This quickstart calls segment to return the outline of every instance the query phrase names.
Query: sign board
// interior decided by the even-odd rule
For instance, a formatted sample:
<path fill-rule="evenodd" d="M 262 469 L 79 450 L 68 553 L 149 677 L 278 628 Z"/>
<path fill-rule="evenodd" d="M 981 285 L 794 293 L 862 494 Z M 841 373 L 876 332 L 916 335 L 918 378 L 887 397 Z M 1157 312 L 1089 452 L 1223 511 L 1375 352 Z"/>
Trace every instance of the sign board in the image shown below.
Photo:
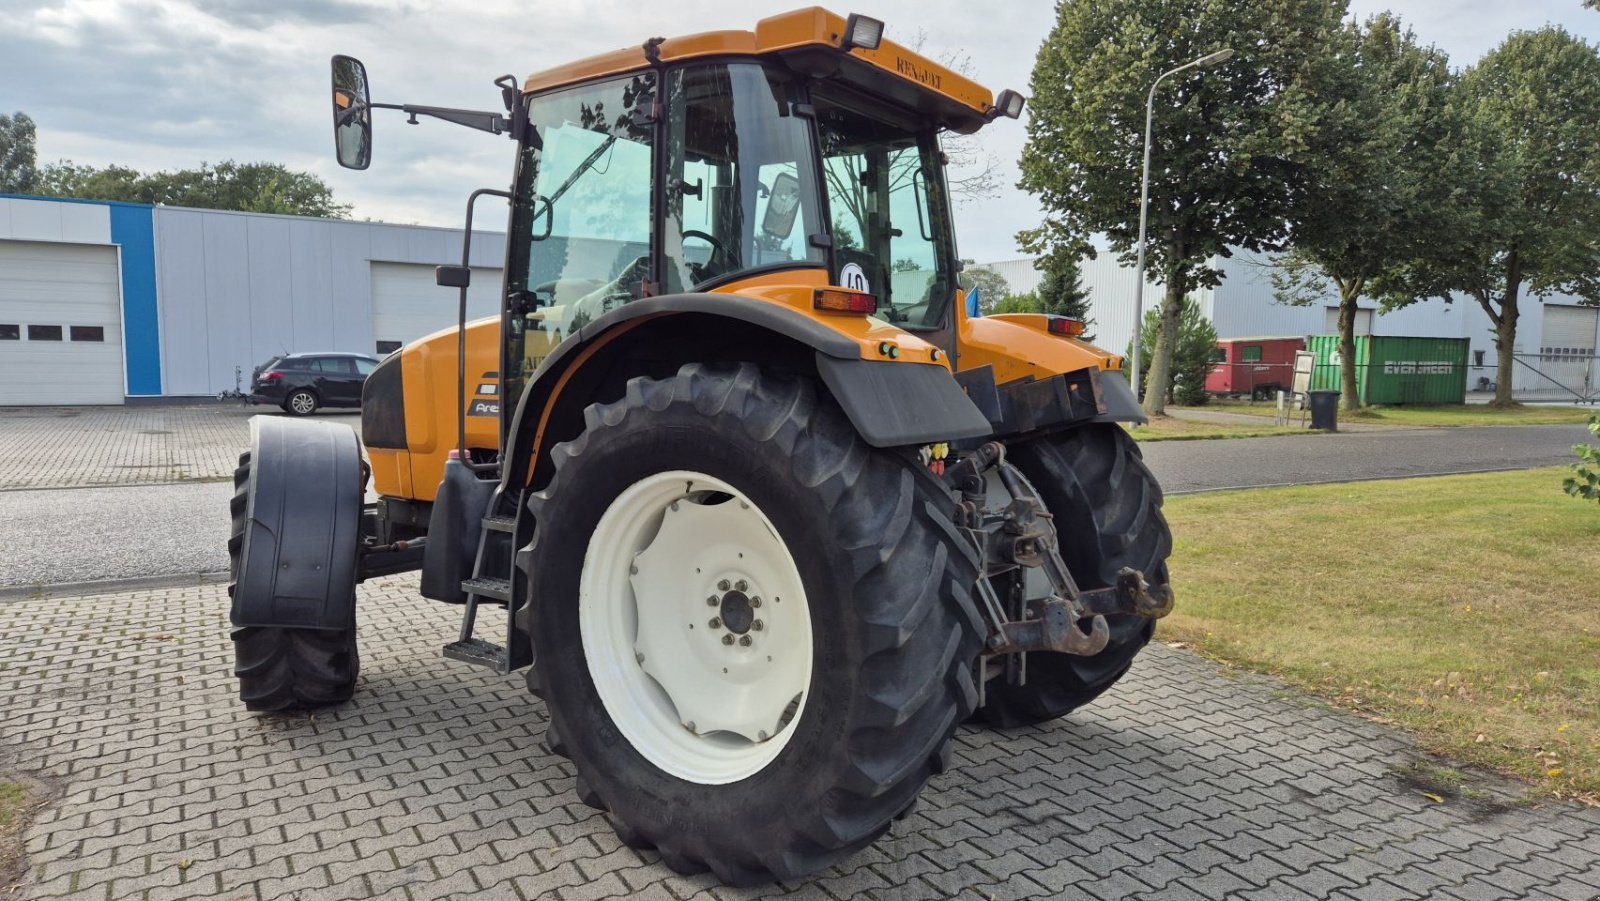
<path fill-rule="evenodd" d="M 1296 353 L 1291 390 L 1294 395 L 1307 395 L 1311 389 L 1312 375 L 1314 370 L 1316 357 L 1314 353 L 1307 351 L 1300 351 Z"/>

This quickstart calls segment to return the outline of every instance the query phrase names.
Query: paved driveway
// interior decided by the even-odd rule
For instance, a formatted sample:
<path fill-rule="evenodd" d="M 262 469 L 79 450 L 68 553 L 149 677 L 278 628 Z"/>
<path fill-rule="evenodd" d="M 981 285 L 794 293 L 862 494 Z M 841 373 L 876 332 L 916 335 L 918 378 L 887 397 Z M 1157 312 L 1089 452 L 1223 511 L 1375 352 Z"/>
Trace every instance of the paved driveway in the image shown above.
<path fill-rule="evenodd" d="M 0 489 L 75 488 L 93 486 L 142 485 L 229 478 L 249 440 L 248 418 L 254 415 L 284 415 L 276 407 L 230 404 L 186 406 L 67 407 L 63 408 L 25 407 L 0 409 Z M 359 411 L 331 410 L 317 413 L 316 420 L 346 423 L 360 432 Z"/>
<path fill-rule="evenodd" d="M 1186 652 L 1154 646 L 1109 698 L 1060 722 L 1007 734 L 962 730 L 957 739 L 954 769 L 932 782 L 920 810 L 847 864 L 806 883 L 737 892 L 670 872 L 655 855 L 621 848 L 602 815 L 576 800 L 572 766 L 539 747 L 547 716 L 516 676 L 500 677 L 438 658 L 459 611 L 416 598 L 405 579 L 388 579 L 361 589 L 363 675 L 355 702 L 310 718 L 257 718 L 234 701 L 225 593 L 215 586 L 0 604 L 0 756 L 59 785 L 59 798 L 26 833 L 32 876 L 24 897 L 116 899 L 562 898 L 725 898 L 788 894 L 806 898 L 1537 898 L 1600 898 L 1600 812 L 1559 804 L 1520 808 L 1499 802 L 1499 783 L 1479 784 L 1486 797 L 1433 802 L 1393 773 L 1413 755 L 1405 737 L 1354 717 L 1309 706 L 1268 679 L 1236 676 Z"/>

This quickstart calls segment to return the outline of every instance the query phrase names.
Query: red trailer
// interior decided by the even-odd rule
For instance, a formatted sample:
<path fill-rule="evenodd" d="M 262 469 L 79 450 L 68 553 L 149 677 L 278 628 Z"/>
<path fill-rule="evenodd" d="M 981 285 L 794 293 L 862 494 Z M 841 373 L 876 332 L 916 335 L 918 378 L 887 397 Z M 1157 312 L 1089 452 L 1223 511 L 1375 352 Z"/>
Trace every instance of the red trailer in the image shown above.
<path fill-rule="evenodd" d="M 1287 390 L 1291 387 L 1295 353 L 1305 349 L 1305 338 L 1297 336 L 1227 338 L 1219 340 L 1213 354 L 1213 366 L 1206 379 L 1205 387 L 1208 393 L 1223 395 L 1244 395 L 1259 399 L 1271 398 L 1277 390 Z"/>

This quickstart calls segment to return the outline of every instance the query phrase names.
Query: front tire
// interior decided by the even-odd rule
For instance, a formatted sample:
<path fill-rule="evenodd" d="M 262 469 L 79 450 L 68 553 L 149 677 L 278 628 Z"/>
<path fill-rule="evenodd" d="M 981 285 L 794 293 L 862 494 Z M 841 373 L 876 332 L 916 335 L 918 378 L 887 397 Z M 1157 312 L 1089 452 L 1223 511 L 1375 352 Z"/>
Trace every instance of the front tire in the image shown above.
<path fill-rule="evenodd" d="M 235 627 L 232 632 L 241 700 L 248 710 L 260 712 L 290 712 L 313 709 L 347 701 L 352 697 L 359 669 L 355 629 L 335 630 L 271 627 Z M 234 478 L 235 492 L 230 504 L 232 526 L 227 546 L 230 559 L 229 598 L 233 597 L 238 587 L 239 563 L 248 521 L 251 453 L 241 454 Z M 353 585 L 347 602 L 353 607 L 355 602 Z"/>
<path fill-rule="evenodd" d="M 1012 446 L 1007 456 L 1028 478 L 1054 517 L 1060 553 L 1080 589 L 1111 587 L 1123 566 L 1139 569 L 1153 585 L 1168 581 L 1166 561 L 1171 551 L 1171 535 L 1161 511 L 1163 493 L 1132 438 L 1119 425 L 1094 423 Z M 1112 636 L 1106 648 L 1090 658 L 1042 651 L 1026 655 L 1026 685 L 1015 685 L 998 676 L 987 685 L 985 703 L 975 718 L 1001 728 L 1025 726 L 1057 718 L 1094 700 L 1122 677 L 1154 633 L 1154 620 L 1131 616 L 1106 617 Z"/>
<path fill-rule="evenodd" d="M 908 461 L 865 444 L 842 413 L 807 380 L 775 377 L 750 365 L 716 369 L 689 364 L 668 380 L 633 379 L 621 400 L 588 408 L 584 434 L 553 449 L 554 476 L 529 502 L 538 524 L 526 561 L 538 607 L 531 629 L 550 715 L 548 745 L 574 761 L 580 799 L 610 812 L 620 837 L 633 848 L 653 848 L 679 873 L 710 869 L 730 885 L 798 877 L 834 863 L 875 840 L 942 766 L 944 745 L 977 700 L 970 664 L 979 650 L 981 623 L 970 600 L 976 561 L 948 522 L 949 495 Z M 749 602 L 764 594 L 765 629 L 754 630 Z M 772 682 L 764 674 L 769 665 L 788 674 Z"/>

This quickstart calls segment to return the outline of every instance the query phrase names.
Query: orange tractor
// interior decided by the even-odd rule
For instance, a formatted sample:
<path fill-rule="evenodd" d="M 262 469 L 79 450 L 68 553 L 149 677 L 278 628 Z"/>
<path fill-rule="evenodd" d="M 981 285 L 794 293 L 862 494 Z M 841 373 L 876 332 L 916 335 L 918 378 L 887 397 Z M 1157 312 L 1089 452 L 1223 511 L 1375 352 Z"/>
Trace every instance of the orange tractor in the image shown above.
<path fill-rule="evenodd" d="M 439 284 L 460 289 L 461 324 L 392 354 L 366 382 L 360 441 L 344 426 L 258 417 L 233 504 L 233 633 L 242 698 L 254 710 L 291 710 L 349 700 L 357 686 L 356 584 L 364 578 L 418 569 L 423 596 L 463 607 L 463 627 L 443 656 L 505 673 L 521 669 L 549 710 L 548 745 L 576 766 L 578 796 L 609 813 L 620 838 L 686 873 L 708 868 L 732 884 L 795 877 L 825 867 L 875 840 L 947 763 L 951 732 L 969 719 L 1002 727 L 1050 720 L 1090 701 L 1120 678 L 1171 605 L 1161 491 L 1120 423 L 1143 419 L 1115 357 L 1080 340 L 1081 323 L 1045 315 L 966 316 L 940 133 L 970 133 L 1022 111 L 1018 93 L 999 95 L 883 37 L 883 22 L 809 8 L 763 20 L 753 29 L 657 40 L 516 80 L 499 78 L 505 112 L 372 103 L 361 63 L 334 57 L 333 108 L 339 162 L 368 166 L 374 109 L 442 119 L 510 138 L 516 150 L 512 189 L 473 194 L 462 266 L 440 266 Z M 465 323 L 473 201 L 501 197 L 510 205 L 501 316 Z M 487 638 L 479 613 L 504 610 Z"/>

